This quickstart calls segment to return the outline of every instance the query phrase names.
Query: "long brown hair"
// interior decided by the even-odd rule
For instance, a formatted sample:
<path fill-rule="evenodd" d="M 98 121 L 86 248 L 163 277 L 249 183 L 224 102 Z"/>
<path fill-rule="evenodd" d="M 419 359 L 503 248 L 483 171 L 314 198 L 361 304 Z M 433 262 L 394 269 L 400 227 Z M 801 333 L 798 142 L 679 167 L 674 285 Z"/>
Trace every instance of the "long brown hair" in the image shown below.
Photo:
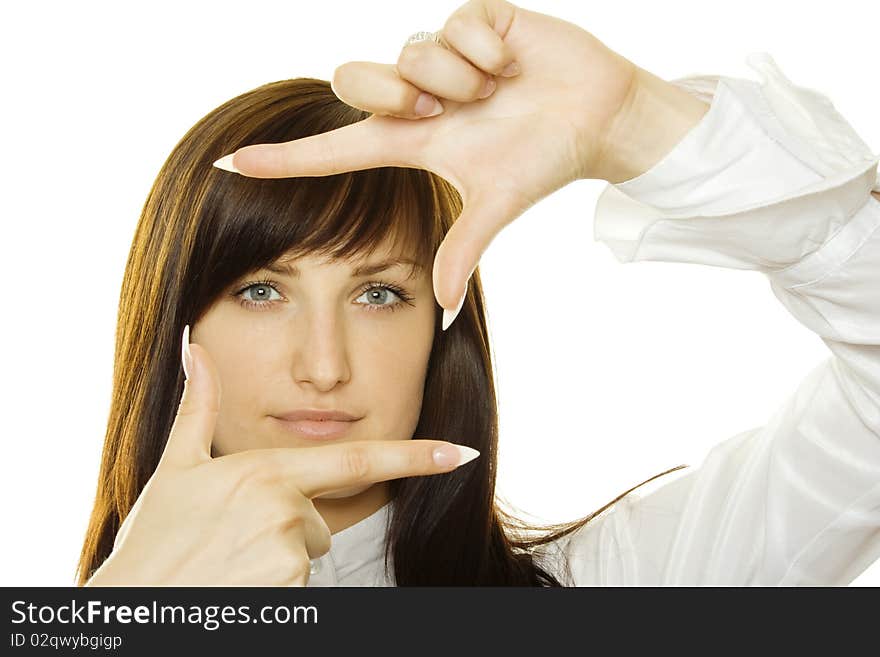
<path fill-rule="evenodd" d="M 205 116 L 183 136 L 162 167 L 144 205 L 129 254 L 119 300 L 111 403 L 96 495 L 77 570 L 78 584 L 83 585 L 111 552 L 118 529 L 156 467 L 172 425 L 184 384 L 178 345 L 183 326 L 194 324 L 234 280 L 285 255 L 313 253 L 343 259 L 368 253 L 389 238 L 430 270 L 437 247 L 463 207 L 458 191 L 445 180 L 423 169 L 387 167 L 322 177 L 254 179 L 213 168 L 212 161 L 248 144 L 283 142 L 325 132 L 362 120 L 371 115 L 339 101 L 327 81 L 307 77 L 270 83 L 233 98 Z M 392 480 L 394 511 L 387 536 L 386 566 L 391 555 L 396 585 L 561 585 L 554 575 L 543 568 L 531 549 L 573 532 L 636 487 L 630 489 L 594 513 L 571 523 L 543 526 L 538 536 L 525 536 L 528 526 L 501 509 L 495 500 L 497 409 L 480 275 L 477 269 L 471 277 L 465 302 L 455 323 L 445 332 L 440 330 L 442 309 L 437 305 L 435 333 L 416 436 L 448 440 L 477 448 L 482 456 L 469 467 L 440 475 Z"/>

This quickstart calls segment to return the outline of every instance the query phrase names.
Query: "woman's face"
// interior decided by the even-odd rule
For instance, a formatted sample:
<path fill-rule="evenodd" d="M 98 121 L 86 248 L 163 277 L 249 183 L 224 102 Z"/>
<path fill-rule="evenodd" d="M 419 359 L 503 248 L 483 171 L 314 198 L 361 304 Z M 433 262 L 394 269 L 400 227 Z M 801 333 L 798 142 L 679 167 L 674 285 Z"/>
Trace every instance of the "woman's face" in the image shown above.
<path fill-rule="evenodd" d="M 191 329 L 191 340 L 208 350 L 219 372 L 222 386 L 221 404 L 212 450 L 214 457 L 257 448 L 313 446 L 356 440 L 411 440 L 418 421 L 435 323 L 435 305 L 430 270 L 403 263 L 370 272 L 355 270 L 392 260 L 399 254 L 386 249 L 353 262 L 323 260 L 311 255 L 294 259 L 281 258 L 269 267 L 291 267 L 290 271 L 257 270 L 242 277 L 223 294 Z M 343 411 L 359 419 L 345 424 L 341 436 L 317 439 L 306 434 L 307 428 L 278 418 L 283 415 L 303 409 Z M 370 486 L 363 486 L 322 496 L 330 498 L 353 496 Z"/>

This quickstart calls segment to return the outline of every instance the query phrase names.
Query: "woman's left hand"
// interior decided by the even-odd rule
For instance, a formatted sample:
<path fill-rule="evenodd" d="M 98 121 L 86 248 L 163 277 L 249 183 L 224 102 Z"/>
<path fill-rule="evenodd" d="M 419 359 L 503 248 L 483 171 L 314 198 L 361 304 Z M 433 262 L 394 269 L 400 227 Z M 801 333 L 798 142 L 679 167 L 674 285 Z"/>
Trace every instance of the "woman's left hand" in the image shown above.
<path fill-rule="evenodd" d="M 647 73 L 610 49 L 583 28 L 557 18 L 519 8 L 503 0 L 470 0 L 451 15 L 440 34 L 444 47 L 429 40 L 404 46 L 396 66 L 365 62 L 349 62 L 336 69 L 332 85 L 335 94 L 347 104 L 374 113 L 366 120 L 325 133 L 284 143 L 246 146 L 218 161 L 218 166 L 257 178 L 331 175 L 351 171 L 388 166 L 428 169 L 449 181 L 462 195 L 463 209 L 434 256 L 433 280 L 435 297 L 444 310 L 444 330 L 461 308 L 468 281 L 486 248 L 501 230 L 537 202 L 575 179 L 600 178 L 615 182 L 632 177 L 632 166 L 620 167 L 614 136 L 632 132 L 621 123 L 628 113 L 628 104 Z M 445 111 L 430 118 L 419 118 L 414 111 L 423 90 L 439 98 Z M 511 77 L 499 77 L 494 92 L 490 82 L 515 60 L 522 72 Z M 706 105 L 678 90 L 692 111 Z"/>

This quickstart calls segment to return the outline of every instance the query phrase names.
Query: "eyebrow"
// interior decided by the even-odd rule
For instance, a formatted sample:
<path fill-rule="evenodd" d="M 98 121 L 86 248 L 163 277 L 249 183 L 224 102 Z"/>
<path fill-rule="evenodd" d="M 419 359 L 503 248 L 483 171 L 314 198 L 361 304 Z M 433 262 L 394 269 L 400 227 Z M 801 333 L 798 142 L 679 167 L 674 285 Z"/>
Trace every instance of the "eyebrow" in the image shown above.
<path fill-rule="evenodd" d="M 354 268 L 351 273 L 351 278 L 373 275 L 396 266 L 410 265 L 412 271 L 411 276 L 413 276 L 424 268 L 421 264 L 411 259 L 405 258 L 396 258 L 373 263 L 368 263 Z M 290 264 L 276 263 L 271 263 L 265 266 L 266 270 L 282 275 L 286 275 L 293 278 L 299 277 L 300 271 L 296 266 Z"/>

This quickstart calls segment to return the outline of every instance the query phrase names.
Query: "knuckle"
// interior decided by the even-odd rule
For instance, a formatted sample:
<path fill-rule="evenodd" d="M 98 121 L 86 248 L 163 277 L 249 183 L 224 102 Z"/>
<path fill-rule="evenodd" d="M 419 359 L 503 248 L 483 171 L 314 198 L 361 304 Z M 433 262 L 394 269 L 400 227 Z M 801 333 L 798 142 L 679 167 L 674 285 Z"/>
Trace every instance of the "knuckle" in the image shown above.
<path fill-rule="evenodd" d="M 253 508 L 250 513 L 253 522 L 267 532 L 277 535 L 296 534 L 300 531 L 302 522 L 294 517 L 289 503 L 285 499 L 268 491 L 261 496 L 258 503 L 258 508 Z"/>
<path fill-rule="evenodd" d="M 463 48 L 468 42 L 468 34 L 477 31 L 480 27 L 479 20 L 470 15 L 456 13 L 449 17 L 442 31 L 442 36 L 455 47 L 460 50 L 459 43 Z M 506 65 L 503 48 L 494 48 L 491 54 L 481 55 L 479 66 L 487 71 L 500 72 Z"/>
<path fill-rule="evenodd" d="M 457 40 L 465 34 L 468 28 L 469 19 L 463 15 L 457 13 L 450 16 L 445 23 L 442 29 L 442 36 L 448 40 Z"/>
<path fill-rule="evenodd" d="M 486 63 L 487 68 L 486 70 L 494 72 L 498 74 L 506 67 L 507 63 L 504 53 L 500 50 L 495 50 L 488 56 L 488 60 Z"/>
<path fill-rule="evenodd" d="M 240 486 L 249 486 L 260 482 L 265 475 L 265 471 L 262 465 L 248 459 L 238 459 L 232 468 L 234 473 L 233 478 Z"/>
<path fill-rule="evenodd" d="M 426 58 L 426 50 L 420 42 L 414 44 L 410 44 L 403 48 L 398 58 L 397 65 L 398 72 L 405 78 L 409 78 L 420 69 L 424 66 L 424 62 Z"/>
<path fill-rule="evenodd" d="M 464 26 L 462 25 L 463 21 L 460 14 L 456 13 L 451 15 L 443 24 L 443 28 L 440 32 L 445 40 L 454 39 L 460 35 Z"/>
<path fill-rule="evenodd" d="M 229 483 L 229 488 L 227 494 L 229 500 L 250 499 L 255 495 L 265 498 L 263 487 L 267 480 L 265 468 L 261 467 L 256 463 L 243 459 L 232 467 L 228 466 L 223 479 Z"/>
<path fill-rule="evenodd" d="M 342 452 L 341 463 L 342 472 L 356 482 L 362 481 L 369 474 L 370 468 L 369 453 L 362 447 L 350 447 Z"/>
<path fill-rule="evenodd" d="M 252 480 L 242 476 L 237 476 L 230 480 L 230 485 L 226 493 L 227 506 L 231 506 L 236 503 L 246 503 L 250 500 L 253 490 Z"/>
<path fill-rule="evenodd" d="M 286 531 L 303 529 L 305 525 L 305 520 L 303 516 L 297 512 L 290 512 L 289 509 L 281 523 L 282 529 Z"/>

